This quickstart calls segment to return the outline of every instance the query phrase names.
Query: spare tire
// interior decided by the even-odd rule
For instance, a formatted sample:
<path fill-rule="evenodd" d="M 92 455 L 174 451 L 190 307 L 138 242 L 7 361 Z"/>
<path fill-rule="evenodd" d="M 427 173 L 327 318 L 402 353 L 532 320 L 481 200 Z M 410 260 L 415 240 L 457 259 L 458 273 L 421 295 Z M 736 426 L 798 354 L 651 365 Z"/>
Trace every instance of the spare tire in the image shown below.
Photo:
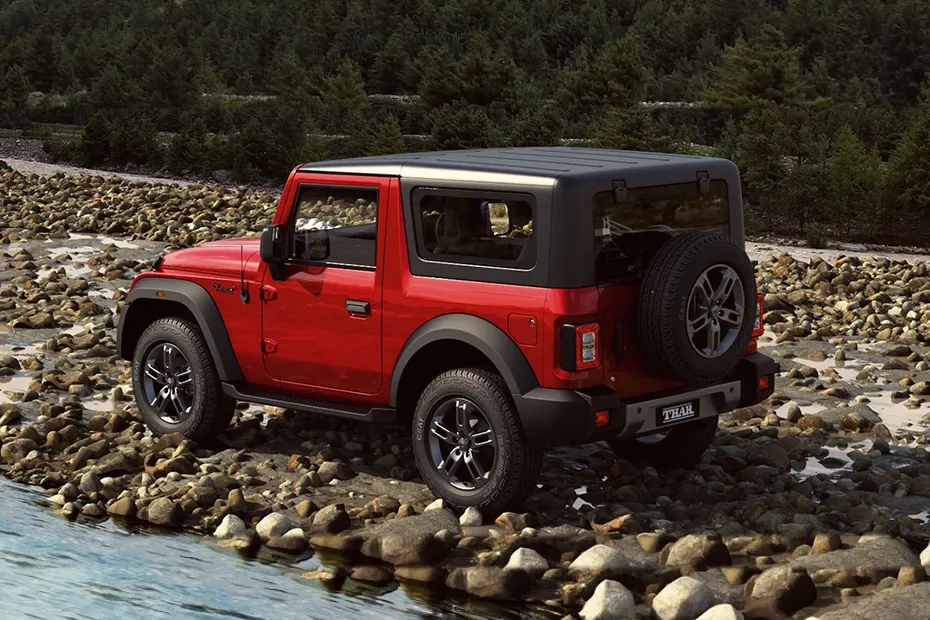
<path fill-rule="evenodd" d="M 731 372 L 744 354 L 752 334 L 756 292 L 754 270 L 746 253 L 725 235 L 689 231 L 672 238 L 658 250 L 644 275 L 638 309 L 638 332 L 642 351 L 658 372 L 673 379 L 690 384 L 706 384 L 722 380 Z"/>

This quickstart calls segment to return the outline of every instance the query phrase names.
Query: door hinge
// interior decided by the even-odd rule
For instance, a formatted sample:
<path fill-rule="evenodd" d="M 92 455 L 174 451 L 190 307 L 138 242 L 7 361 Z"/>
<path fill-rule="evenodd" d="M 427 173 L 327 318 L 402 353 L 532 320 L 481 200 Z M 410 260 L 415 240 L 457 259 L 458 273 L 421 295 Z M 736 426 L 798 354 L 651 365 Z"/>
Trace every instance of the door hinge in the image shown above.
<path fill-rule="evenodd" d="M 699 194 L 708 194 L 710 191 L 710 180 L 709 175 L 707 171 L 698 171 L 697 174 L 697 178 L 699 190 Z"/>
<path fill-rule="evenodd" d="M 277 289 L 271 286 L 262 286 L 260 290 L 260 298 L 264 301 L 270 301 L 276 299 L 277 295 Z"/>
<path fill-rule="evenodd" d="M 276 342 L 270 339 L 263 339 L 261 343 L 261 348 L 263 353 L 269 354 L 274 353 L 277 351 L 278 346 Z"/>
<path fill-rule="evenodd" d="M 612 184 L 615 203 L 620 204 L 627 201 L 628 191 L 625 180 L 615 180 Z"/>

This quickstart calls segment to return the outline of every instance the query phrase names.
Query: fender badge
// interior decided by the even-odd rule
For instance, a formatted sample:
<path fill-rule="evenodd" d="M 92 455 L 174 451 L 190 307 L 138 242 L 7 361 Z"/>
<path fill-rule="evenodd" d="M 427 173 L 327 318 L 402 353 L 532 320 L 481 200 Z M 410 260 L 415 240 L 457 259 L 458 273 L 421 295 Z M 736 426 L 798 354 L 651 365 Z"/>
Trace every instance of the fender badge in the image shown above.
<path fill-rule="evenodd" d="M 213 285 L 214 290 L 217 292 L 231 294 L 236 292 L 236 286 L 228 287 L 223 287 L 220 283 L 216 282 Z"/>

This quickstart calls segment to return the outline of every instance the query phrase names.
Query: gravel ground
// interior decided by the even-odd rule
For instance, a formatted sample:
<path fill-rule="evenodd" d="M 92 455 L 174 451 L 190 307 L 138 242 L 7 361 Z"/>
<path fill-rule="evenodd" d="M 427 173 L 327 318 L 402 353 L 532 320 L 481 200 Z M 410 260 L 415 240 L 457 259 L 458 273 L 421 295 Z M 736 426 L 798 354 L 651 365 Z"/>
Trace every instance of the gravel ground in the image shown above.
<path fill-rule="evenodd" d="M 62 516 L 92 523 L 117 517 L 212 537 L 251 555 L 262 547 L 297 555 L 335 549 L 342 559 L 304 576 L 337 588 L 347 579 L 386 584 L 398 579 L 420 581 L 479 597 L 533 602 L 586 618 L 748 618 L 873 617 L 880 608 L 896 609 L 896 620 L 924 619 L 930 551 L 930 431 L 930 281 L 927 264 L 912 255 L 908 264 L 856 256 L 808 255 L 763 244 L 749 246 L 758 259 L 757 282 L 766 299 L 764 350 L 783 365 L 771 401 L 723 415 L 713 444 L 695 469 L 662 472 L 615 454 L 602 444 L 548 451 L 538 488 L 520 513 L 458 515 L 437 504 L 414 467 L 409 428 L 361 425 L 268 407 L 242 406 L 230 426 L 212 445 L 197 446 L 176 436 L 155 438 L 145 429 L 133 401 L 128 364 L 114 355 L 116 315 L 130 281 L 162 249 L 255 232 L 274 207 L 273 197 L 250 191 L 198 186 L 135 185 L 85 177 L 34 179 L 0 173 L 0 362 L 0 473 L 15 481 L 42 486 Z"/>

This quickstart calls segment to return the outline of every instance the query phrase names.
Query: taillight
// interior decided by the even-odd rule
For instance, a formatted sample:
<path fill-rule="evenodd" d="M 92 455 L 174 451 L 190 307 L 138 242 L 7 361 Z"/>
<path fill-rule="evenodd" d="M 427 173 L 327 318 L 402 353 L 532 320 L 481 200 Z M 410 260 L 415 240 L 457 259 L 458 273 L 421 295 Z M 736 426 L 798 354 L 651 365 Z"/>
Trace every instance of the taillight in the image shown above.
<path fill-rule="evenodd" d="M 599 324 L 595 323 L 587 323 L 579 325 L 566 324 L 561 327 L 561 337 L 560 358 L 562 369 L 569 371 L 582 371 L 600 367 Z"/>
<path fill-rule="evenodd" d="M 757 294 L 756 320 L 754 321 L 755 325 L 752 334 L 752 338 L 758 338 L 764 334 L 764 325 L 763 321 L 764 307 L 764 294 Z"/>

